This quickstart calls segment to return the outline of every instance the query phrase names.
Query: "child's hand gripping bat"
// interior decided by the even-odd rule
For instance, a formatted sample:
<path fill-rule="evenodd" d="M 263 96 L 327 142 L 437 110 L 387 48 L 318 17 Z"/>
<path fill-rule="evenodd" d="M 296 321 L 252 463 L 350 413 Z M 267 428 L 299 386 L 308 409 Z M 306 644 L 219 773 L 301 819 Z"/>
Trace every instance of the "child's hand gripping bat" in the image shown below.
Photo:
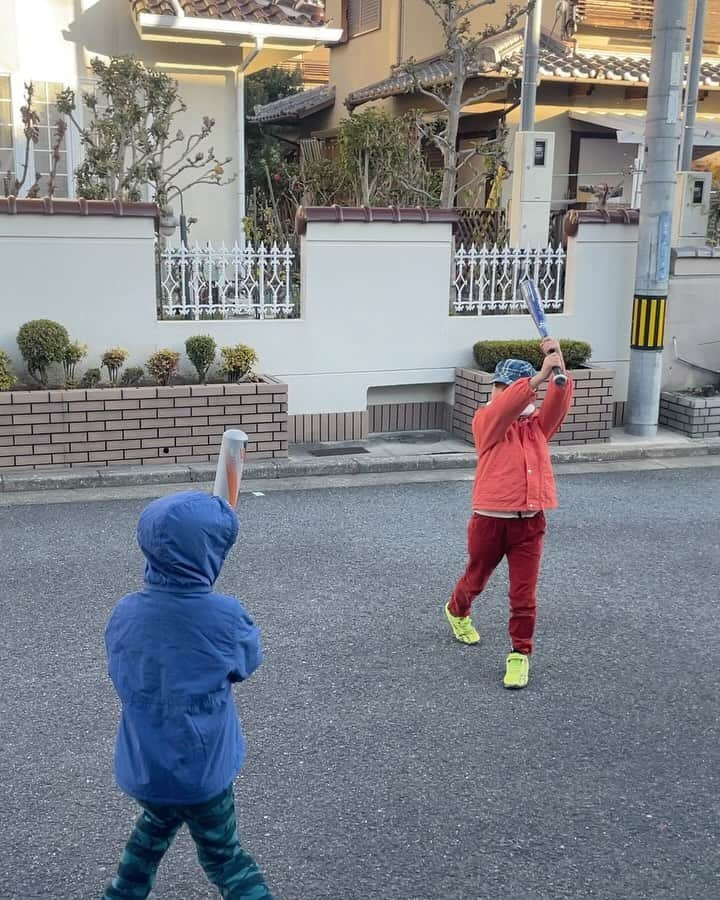
<path fill-rule="evenodd" d="M 550 335 L 538 288 L 534 281 L 528 278 L 523 280 L 519 285 L 521 294 L 527 308 L 531 315 L 539 333 L 542 338 L 548 338 Z M 555 384 L 562 387 L 567 383 L 567 377 L 559 367 L 553 367 L 553 379 Z"/>

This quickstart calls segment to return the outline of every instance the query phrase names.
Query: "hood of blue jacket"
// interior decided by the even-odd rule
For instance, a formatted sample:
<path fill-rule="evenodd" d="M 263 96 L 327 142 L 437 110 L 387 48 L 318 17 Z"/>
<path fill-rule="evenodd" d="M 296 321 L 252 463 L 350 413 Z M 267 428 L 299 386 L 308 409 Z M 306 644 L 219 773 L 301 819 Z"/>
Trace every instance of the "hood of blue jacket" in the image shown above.
<path fill-rule="evenodd" d="M 142 513 L 137 527 L 137 541 L 146 559 L 145 582 L 149 587 L 177 590 L 210 590 L 220 574 L 223 564 L 239 533 L 239 525 L 236 513 L 225 500 L 197 491 L 189 491 L 171 495 L 152 502 Z"/>

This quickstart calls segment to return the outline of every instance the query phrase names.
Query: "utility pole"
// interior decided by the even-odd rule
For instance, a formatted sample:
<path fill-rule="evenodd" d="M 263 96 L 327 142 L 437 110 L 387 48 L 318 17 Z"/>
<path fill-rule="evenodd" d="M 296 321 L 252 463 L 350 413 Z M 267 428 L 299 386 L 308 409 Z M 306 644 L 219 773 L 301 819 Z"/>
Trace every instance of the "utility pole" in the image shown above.
<path fill-rule="evenodd" d="M 695 9 L 695 18 L 692 42 L 691 57 L 688 73 L 682 149 L 680 167 L 680 171 L 686 172 L 691 171 L 694 140 L 694 134 L 698 103 L 699 80 L 702 61 L 707 5 L 707 0 L 696 0 Z"/>
<path fill-rule="evenodd" d="M 521 96 L 521 125 L 520 130 L 524 132 L 531 132 L 535 130 L 535 119 L 538 78 L 541 25 L 542 15 L 542 0 L 535 0 L 534 7 L 527 13 L 526 22 L 523 78 Z"/>
<path fill-rule="evenodd" d="M 680 138 L 680 122 L 689 0 L 655 0 L 653 28 L 652 57 L 646 119 L 647 168 L 643 186 L 631 335 L 631 347 L 626 432 L 632 435 L 651 437 L 657 435 L 667 297 L 669 284 L 672 223 Z"/>

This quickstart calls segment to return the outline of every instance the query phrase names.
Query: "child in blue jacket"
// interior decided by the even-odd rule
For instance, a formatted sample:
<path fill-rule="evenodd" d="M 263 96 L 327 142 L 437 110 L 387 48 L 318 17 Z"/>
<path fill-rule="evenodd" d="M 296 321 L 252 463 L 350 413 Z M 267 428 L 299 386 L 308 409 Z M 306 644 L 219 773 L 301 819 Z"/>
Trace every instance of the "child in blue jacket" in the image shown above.
<path fill-rule="evenodd" d="M 123 854 L 116 876 L 102 900 L 136 900 L 149 896 L 159 864 L 180 828 L 186 823 L 197 846 L 199 860 L 208 877 L 228 900 L 273 900 L 257 864 L 239 845 L 232 783 L 243 762 L 244 744 L 232 693 L 232 684 L 247 679 L 263 660 L 258 630 L 237 599 L 213 592 L 225 558 L 237 539 L 239 528 L 236 514 L 224 500 L 199 492 L 183 492 L 152 502 L 140 516 L 136 538 L 146 558 L 144 589 L 119 601 L 105 630 L 109 672 L 123 706 L 115 755 L 115 777 L 122 790 L 137 800 L 143 809 Z"/>

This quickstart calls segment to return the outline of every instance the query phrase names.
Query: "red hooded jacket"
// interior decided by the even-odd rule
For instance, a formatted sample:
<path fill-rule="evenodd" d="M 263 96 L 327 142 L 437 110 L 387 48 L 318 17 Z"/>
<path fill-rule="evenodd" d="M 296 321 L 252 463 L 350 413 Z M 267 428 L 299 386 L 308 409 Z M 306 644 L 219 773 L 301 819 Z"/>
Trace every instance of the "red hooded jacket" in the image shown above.
<path fill-rule="evenodd" d="M 478 456 L 478 463 L 473 492 L 473 510 L 512 512 L 533 512 L 557 507 L 556 485 L 550 458 L 548 443 L 561 426 L 572 404 L 573 384 L 569 378 L 566 387 L 557 387 L 551 379 L 541 409 L 527 417 L 519 418 L 524 410 L 537 399 L 537 395 L 530 385 L 530 378 L 517 380 L 476 413 L 473 420 L 473 433 Z"/>

